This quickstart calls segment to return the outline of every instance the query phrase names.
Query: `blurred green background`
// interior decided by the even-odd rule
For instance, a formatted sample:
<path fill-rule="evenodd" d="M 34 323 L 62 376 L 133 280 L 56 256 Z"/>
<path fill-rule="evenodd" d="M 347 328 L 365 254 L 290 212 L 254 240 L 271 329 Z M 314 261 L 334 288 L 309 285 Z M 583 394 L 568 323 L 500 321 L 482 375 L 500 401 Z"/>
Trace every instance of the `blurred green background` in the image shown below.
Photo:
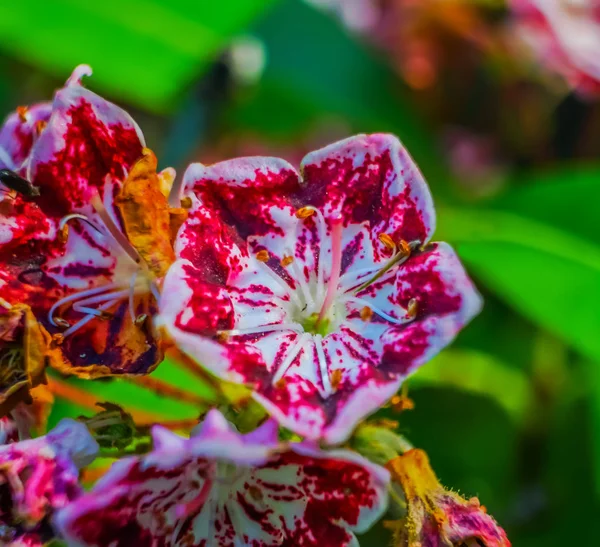
<path fill-rule="evenodd" d="M 162 163 L 182 170 L 189 161 L 211 162 L 239 155 L 276 155 L 297 163 L 307 151 L 357 132 L 387 131 L 399 135 L 419 165 L 432 189 L 440 218 L 436 238 L 453 243 L 485 297 L 485 309 L 451 347 L 409 380 L 409 394 L 416 408 L 398 415 L 387 409 L 381 414 L 399 420 L 402 433 L 428 452 L 442 483 L 467 495 L 476 495 L 506 529 L 515 546 L 597 545 L 600 480 L 600 232 L 597 209 L 600 198 L 600 111 L 598 104 L 578 98 L 525 59 L 511 35 L 504 2 L 454 0 L 441 7 L 441 0 L 421 0 L 412 10 L 397 9 L 404 0 L 348 0 L 342 8 L 323 9 L 333 0 L 222 0 L 103 0 L 95 3 L 72 0 L 23 0 L 0 3 L 0 108 L 7 113 L 17 105 L 48 99 L 77 63 L 90 63 L 95 73 L 86 84 L 131 111 Z M 171 419 L 191 417 L 196 410 L 182 402 L 159 400 L 141 388 L 118 382 L 87 384 L 73 384 L 150 410 L 158 407 Z M 153 376 L 190 387 L 187 374 L 165 363 Z M 380 527 L 361 540 L 363 546 L 385 545 L 389 539 Z M 69 403 L 58 400 L 51 420 L 73 411 Z"/>

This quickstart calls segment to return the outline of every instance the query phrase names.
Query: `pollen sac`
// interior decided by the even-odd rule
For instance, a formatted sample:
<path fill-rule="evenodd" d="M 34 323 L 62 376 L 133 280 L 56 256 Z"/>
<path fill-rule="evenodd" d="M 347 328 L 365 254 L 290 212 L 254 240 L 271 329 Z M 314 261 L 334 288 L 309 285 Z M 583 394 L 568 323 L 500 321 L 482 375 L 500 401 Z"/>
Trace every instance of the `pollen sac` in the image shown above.
<path fill-rule="evenodd" d="M 269 258 L 270 258 L 269 254 L 267 250 L 260 250 L 256 255 L 257 260 L 264 263 L 268 262 Z"/>
<path fill-rule="evenodd" d="M 300 219 L 305 219 L 311 216 L 315 213 L 314 209 L 310 207 L 302 207 L 296 211 L 296 217 Z"/>
<path fill-rule="evenodd" d="M 382 234 L 379 234 L 378 238 L 386 247 L 387 248 L 391 250 L 395 250 L 396 246 L 396 245 L 393 240 L 389 235 L 385 233 L 380 233 Z"/>

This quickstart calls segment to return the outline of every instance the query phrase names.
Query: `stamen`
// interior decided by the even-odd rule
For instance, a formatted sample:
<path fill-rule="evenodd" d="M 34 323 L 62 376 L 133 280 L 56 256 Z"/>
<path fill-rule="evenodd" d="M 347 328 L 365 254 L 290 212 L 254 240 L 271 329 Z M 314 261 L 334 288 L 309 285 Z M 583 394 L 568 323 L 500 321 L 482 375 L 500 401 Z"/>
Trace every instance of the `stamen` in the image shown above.
<path fill-rule="evenodd" d="M 265 325 L 253 328 L 237 329 L 227 330 L 218 332 L 218 336 L 223 334 L 229 336 L 239 336 L 263 333 L 267 332 L 282 331 L 289 330 L 300 333 L 304 332 L 303 326 L 298 323 L 274 323 L 276 324 Z"/>
<path fill-rule="evenodd" d="M 337 391 L 343 377 L 343 374 L 342 369 L 335 369 L 332 373 L 330 378 L 331 382 L 332 390 Z"/>
<path fill-rule="evenodd" d="M 294 262 L 294 260 L 293 256 L 287 255 L 281 259 L 280 264 L 282 267 L 286 267 Z"/>
<path fill-rule="evenodd" d="M 302 303 L 298 297 L 296 293 L 285 280 L 278 275 L 266 264 L 257 260 L 257 264 L 261 267 L 261 271 L 264 271 L 272 279 L 284 290 L 285 294 L 290 296 L 296 303 L 302 309 Z"/>
<path fill-rule="evenodd" d="M 128 297 L 129 299 L 129 311 L 132 322 L 136 322 L 136 315 L 134 298 L 135 294 L 135 287 L 137 279 L 137 275 L 139 270 L 138 270 L 132 274 L 130 281 L 129 293 Z"/>
<path fill-rule="evenodd" d="M 297 357 L 301 351 L 305 349 L 306 343 L 311 340 L 311 335 L 308 333 L 304 333 L 299 336 L 295 343 L 288 352 L 285 358 L 274 373 L 272 380 L 272 385 L 276 386 L 286 373 L 288 369 Z"/>
<path fill-rule="evenodd" d="M 18 116 L 21 123 L 26 123 L 28 120 L 28 113 L 29 109 L 28 106 L 17 106 L 16 108 L 16 112 Z"/>
<path fill-rule="evenodd" d="M 407 315 L 411 318 L 415 318 L 418 312 L 419 308 L 419 304 L 417 299 L 413 298 L 411 298 L 408 303 L 407 310 Z"/>
<path fill-rule="evenodd" d="M 325 397 L 330 396 L 333 392 L 332 386 L 330 380 L 327 368 L 327 363 L 322 341 L 323 339 L 319 333 L 313 336 L 319 363 L 319 368 L 322 381 L 323 385 L 323 389 Z"/>
<path fill-rule="evenodd" d="M 12 309 L 12 305 L 7 301 L 4 298 L 0 297 L 0 306 L 1 306 L 9 310 Z"/>
<path fill-rule="evenodd" d="M 402 239 L 400 243 L 401 250 L 390 258 L 378 272 L 370 279 L 354 290 L 355 295 L 361 291 L 378 280 L 389 271 L 393 268 L 406 262 L 412 253 L 412 251 L 420 245 L 420 241 L 415 241 L 408 243 Z"/>
<path fill-rule="evenodd" d="M 54 326 L 64 326 L 64 323 L 60 324 L 58 323 L 59 318 L 55 319 L 54 316 L 57 310 L 64 305 L 70 302 L 106 292 L 119 287 L 119 285 L 115 283 L 111 283 L 103 286 L 78 292 L 65 297 L 55 302 L 48 313 L 48 321 Z"/>
<path fill-rule="evenodd" d="M 150 291 L 158 303 L 159 300 L 161 295 L 159 290 L 155 282 L 151 280 L 150 285 Z"/>
<path fill-rule="evenodd" d="M 308 206 L 304 206 L 306 207 L 299 208 L 296 212 L 295 214 L 297 218 L 301 219 L 305 219 L 311 216 L 315 213 L 316 209 L 314 207 Z"/>
<path fill-rule="evenodd" d="M 92 197 L 91 201 L 92 205 L 104 223 L 108 231 L 117 243 L 137 265 L 143 266 L 144 262 L 143 261 L 135 249 L 121 231 L 116 223 L 115 223 L 97 194 Z"/>
<path fill-rule="evenodd" d="M 341 300 L 345 302 L 349 302 L 357 304 L 366 307 L 370 308 L 373 312 L 391 323 L 396 324 L 404 324 L 411 319 L 399 319 L 391 316 L 373 304 L 364 299 L 354 296 L 347 295 L 349 296 L 344 296 Z M 361 320 L 362 318 L 362 309 L 361 311 Z"/>
<path fill-rule="evenodd" d="M 317 327 L 326 316 L 332 304 L 337 293 L 341 270 L 342 252 L 342 238 L 343 226 L 341 216 L 331 221 L 333 222 L 331 238 L 332 251 L 331 268 L 331 274 L 328 282 L 326 295 L 317 320 Z"/>
<path fill-rule="evenodd" d="M 325 240 L 326 234 L 326 222 L 324 217 L 320 210 L 312 206 L 306 206 L 296 210 L 296 217 L 300 219 L 305 219 L 314 215 L 316 215 L 315 224 L 316 222 L 317 227 L 320 245 L 322 245 Z M 319 301 L 323 300 L 325 290 L 324 283 L 324 269 L 323 265 L 324 261 L 324 254 L 319 248 L 319 255 L 317 269 L 317 287 L 316 300 Z"/>
<path fill-rule="evenodd" d="M 77 303 L 73 305 L 73 310 L 81 313 L 94 315 L 103 319 L 107 319 L 111 317 L 111 315 L 98 309 L 82 306 Z M 68 322 L 64 321 L 67 323 L 68 327 Z"/>
<path fill-rule="evenodd" d="M 380 233 L 378 237 L 379 240 L 383 243 L 386 248 L 390 249 L 394 253 L 395 253 L 397 248 L 395 243 L 391 237 L 386 233 Z"/>
<path fill-rule="evenodd" d="M 168 203 L 169 207 L 174 208 L 181 208 L 179 207 L 187 208 L 191 208 L 191 198 L 185 196 L 182 200 L 181 194 L 183 189 L 184 177 L 175 178 L 171 187 L 168 198 Z M 189 205 L 186 207 L 184 204 L 184 200 L 189 200 Z"/>
<path fill-rule="evenodd" d="M 369 306 L 365 306 L 361 309 L 360 314 L 360 319 L 366 322 L 372 321 L 371 320 L 373 316 L 373 311 Z"/>
<path fill-rule="evenodd" d="M 259 251 L 256 255 L 257 260 L 264 263 L 267 263 L 270 257 L 269 253 L 267 250 L 263 249 L 264 250 Z"/>
<path fill-rule="evenodd" d="M 62 333 L 64 339 L 65 338 L 74 333 L 81 328 L 91 321 L 95 316 L 93 315 L 87 315 L 79 321 Z M 102 311 L 106 311 L 114 304 L 118 303 L 119 299 L 114 299 L 104 304 L 98 308 Z"/>
<path fill-rule="evenodd" d="M 47 121 L 45 120 L 37 120 L 34 126 L 36 134 L 38 137 L 47 126 Z"/>
<path fill-rule="evenodd" d="M 59 230 L 64 232 L 67 223 L 74 219 L 81 220 L 85 222 L 93 228 L 100 233 L 102 233 L 102 230 L 86 216 L 82 214 L 75 213 L 69 214 L 62 217 L 59 223 Z"/>
<path fill-rule="evenodd" d="M 84 299 L 79 301 L 78 304 L 80 306 L 86 306 L 97 303 L 104 302 L 111 299 L 121 299 L 125 298 L 129 296 L 129 289 L 121 290 Z"/>
<path fill-rule="evenodd" d="M 306 305 L 305 313 L 309 314 L 313 313 L 313 308 L 315 307 L 315 303 L 312 297 L 310 290 L 303 273 L 297 263 L 293 259 L 292 253 L 287 257 L 291 259 L 291 269 L 293 273 L 293 279 L 298 283 L 302 295 Z"/>

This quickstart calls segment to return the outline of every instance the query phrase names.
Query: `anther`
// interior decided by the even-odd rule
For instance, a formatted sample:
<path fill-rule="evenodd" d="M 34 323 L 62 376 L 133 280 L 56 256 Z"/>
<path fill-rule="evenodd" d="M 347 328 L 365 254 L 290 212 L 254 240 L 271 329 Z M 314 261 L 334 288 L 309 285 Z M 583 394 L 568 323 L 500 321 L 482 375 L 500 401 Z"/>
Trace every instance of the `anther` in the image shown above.
<path fill-rule="evenodd" d="M 333 390 L 337 390 L 341 382 L 343 375 L 342 371 L 341 369 L 337 369 L 332 372 L 332 373 L 330 377 L 331 385 Z"/>
<path fill-rule="evenodd" d="M 415 318 L 418 312 L 419 306 L 418 300 L 414 298 L 411 298 L 408 303 L 407 310 L 407 314 L 409 318 Z"/>
<path fill-rule="evenodd" d="M 17 106 L 16 111 L 17 114 L 19 118 L 22 123 L 26 123 L 28 121 L 27 116 L 29 109 L 27 106 Z"/>
<path fill-rule="evenodd" d="M 395 251 L 396 249 L 396 245 L 391 237 L 386 233 L 381 233 L 378 235 L 378 239 L 384 244 L 384 246 L 390 250 Z"/>
<path fill-rule="evenodd" d="M 400 240 L 400 247 L 403 254 L 403 255 L 408 256 L 412 253 L 412 245 L 406 241 L 404 240 Z"/>
<path fill-rule="evenodd" d="M 297 210 L 295 214 L 297 218 L 301 219 L 305 219 L 315 214 L 315 212 L 314 208 L 307 206 L 306 206 Z"/>
<path fill-rule="evenodd" d="M 186 209 L 190 209 L 192 206 L 192 201 L 191 197 L 187 196 L 185 196 L 181 198 L 180 203 L 182 208 Z"/>
<path fill-rule="evenodd" d="M 286 379 L 283 377 L 281 378 L 275 382 L 274 386 L 278 389 L 284 389 L 287 383 Z"/>
<path fill-rule="evenodd" d="M 362 321 L 367 322 L 371 321 L 372 317 L 373 317 L 373 313 L 372 309 L 368 306 L 364 306 L 360 311 L 360 317 Z"/>
<path fill-rule="evenodd" d="M 56 333 L 52 335 L 52 341 L 55 346 L 59 346 L 64 342 L 64 338 L 63 334 L 59 333 Z"/>
<path fill-rule="evenodd" d="M 294 262 L 294 260 L 293 256 L 285 256 L 281 259 L 280 263 L 282 267 L 286 267 Z"/>
<path fill-rule="evenodd" d="M 259 487 L 255 486 L 256 485 L 252 485 L 248 487 L 248 492 L 252 499 L 259 502 L 263 500 L 263 494 Z"/>
<path fill-rule="evenodd" d="M 35 123 L 35 127 L 36 135 L 39 136 L 44 129 L 45 129 L 47 125 L 47 121 L 43 120 L 39 120 Z"/>
<path fill-rule="evenodd" d="M 146 321 L 148 317 L 147 314 L 141 314 L 137 316 L 134 322 L 137 326 L 142 326 Z"/>
<path fill-rule="evenodd" d="M 259 251 L 256 255 L 257 260 L 264 263 L 268 262 L 270 256 L 267 250 L 263 249 L 264 250 Z"/>
<path fill-rule="evenodd" d="M 230 335 L 225 331 L 219 331 L 216 335 L 216 339 L 218 342 L 225 343 L 230 339 Z"/>
<path fill-rule="evenodd" d="M 66 328 L 70 327 L 70 323 L 64 319 L 59 317 L 55 317 L 54 320 L 54 321 L 56 325 L 61 327 Z"/>

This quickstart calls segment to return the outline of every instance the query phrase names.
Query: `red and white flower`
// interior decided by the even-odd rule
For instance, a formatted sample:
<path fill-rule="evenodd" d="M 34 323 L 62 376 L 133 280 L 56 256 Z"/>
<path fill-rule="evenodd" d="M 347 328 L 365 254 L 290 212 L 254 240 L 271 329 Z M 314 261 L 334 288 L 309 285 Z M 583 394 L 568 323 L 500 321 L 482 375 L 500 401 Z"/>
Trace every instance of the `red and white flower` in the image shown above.
<path fill-rule="evenodd" d="M 435 225 L 435 215 L 428 187 L 403 146 L 391 135 L 358 135 L 307 155 L 301 165 L 301 175 L 284 160 L 260 157 L 236 159 L 209 166 L 193 164 L 184 175 L 184 190 L 192 205 L 175 244 L 177 259 L 165 278 L 158 321 L 183 351 L 223 379 L 252 386 L 255 398 L 283 425 L 304 436 L 336 443 L 347 439 L 355 424 L 395 394 L 404 377 L 441 350 L 480 309 L 481 300 L 451 247 L 442 243 L 428 244 Z"/>
<path fill-rule="evenodd" d="M 135 122 L 126 112 L 81 86 L 81 76 L 92 74 L 88 66 L 79 66 L 65 86 L 56 93 L 48 123 L 32 125 L 38 128 L 32 146 L 30 139 L 22 139 L 20 147 L 15 147 L 15 141 L 0 154 L 0 161 L 5 156 L 12 161 L 11 169 L 35 190 L 31 193 L 8 187 L 2 195 L 0 222 L 0 295 L 7 304 L 23 303 L 30 305 L 38 319 L 60 344 L 65 360 L 65 370 L 87 377 L 109 374 L 146 373 L 159 363 L 162 356 L 151 322 L 144 319 L 155 311 L 158 280 L 174 257 L 164 256 L 173 253 L 169 238 L 169 214 L 166 198 L 160 190 L 162 179 L 173 179 L 172 169 L 156 174 L 156 158 L 145 146 L 143 135 Z M 24 118 L 33 113 L 33 109 L 21 117 L 10 116 L 0 135 L 26 133 L 32 124 Z M 137 198 L 148 200 L 148 219 L 135 217 L 127 224 L 127 215 L 135 208 Z M 139 196 L 132 196 L 128 185 L 139 187 L 140 181 L 146 185 Z M 136 246 L 140 232 L 144 232 L 146 250 Z M 158 223 L 163 231 L 160 240 L 151 237 Z"/>
<path fill-rule="evenodd" d="M 63 419 L 56 428 L 43 437 L 17 442 L 0 446 L 0 482 L 2 503 L 0 509 L 0 545 L 42 547 L 54 536 L 50 522 L 53 513 L 78 497 L 82 493 L 79 483 L 79 469 L 92 462 L 98 451 L 98 446 L 89 433 L 84 425 L 69 419 Z"/>
<path fill-rule="evenodd" d="M 600 50 L 600 0 L 511 0 L 515 27 L 520 36 L 544 65 L 549 69 L 562 75 L 570 85 L 584 95 L 597 97 L 600 93 L 600 60 L 598 54 Z"/>
<path fill-rule="evenodd" d="M 69 545 L 104 547 L 203 546 L 236 547 L 242 545 L 257 547 L 325 545 L 331 547 L 359 545 L 352 531 L 360 532 L 369 528 L 386 508 L 389 473 L 358 455 L 344 450 L 326 452 L 305 443 L 280 444 L 277 439 L 277 423 L 269 421 L 252 433 L 241 435 L 234 431 L 218 411 L 212 410 L 192 439 L 184 439 L 158 426 L 153 429 L 154 451 L 144 456 L 128 458 L 117 462 L 92 490 L 56 515 L 55 524 Z"/>

